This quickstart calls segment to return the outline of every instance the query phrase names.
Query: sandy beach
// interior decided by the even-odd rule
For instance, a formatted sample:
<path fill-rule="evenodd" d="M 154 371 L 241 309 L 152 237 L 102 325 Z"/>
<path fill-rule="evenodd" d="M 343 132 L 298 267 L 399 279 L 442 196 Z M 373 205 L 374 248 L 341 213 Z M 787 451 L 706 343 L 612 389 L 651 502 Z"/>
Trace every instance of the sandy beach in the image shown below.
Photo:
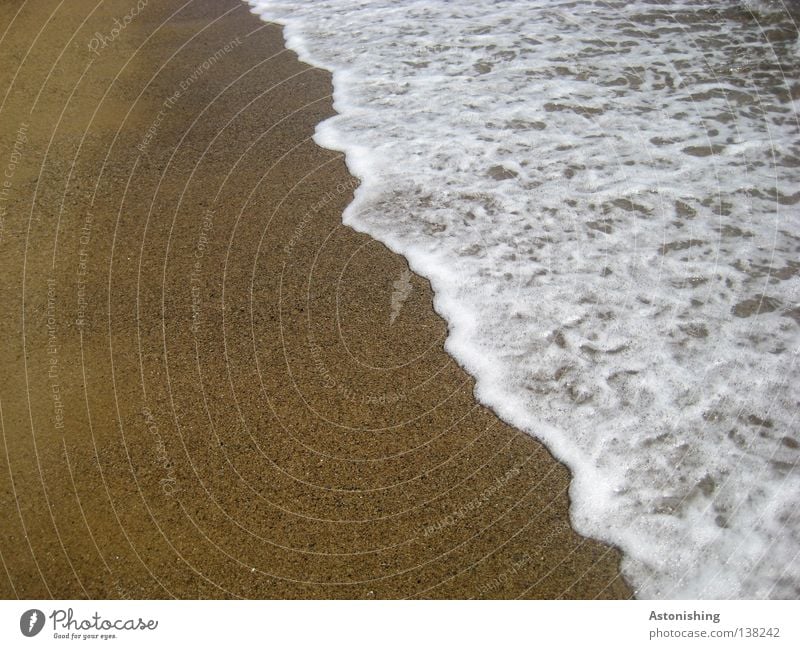
<path fill-rule="evenodd" d="M 2 302 L 0 364 L 0 597 L 14 598 L 628 598 L 632 593 L 620 575 L 618 550 L 574 533 L 568 518 L 570 473 L 536 440 L 506 425 L 474 399 L 472 378 L 444 352 L 447 325 L 434 311 L 430 285 L 381 244 L 342 225 L 341 215 L 357 186 L 340 153 L 319 148 L 312 139 L 316 124 L 333 115 L 330 74 L 303 64 L 285 47 L 280 27 L 263 23 L 239 0 L 73 2 L 8 2 L 0 5 L 0 265 Z"/>

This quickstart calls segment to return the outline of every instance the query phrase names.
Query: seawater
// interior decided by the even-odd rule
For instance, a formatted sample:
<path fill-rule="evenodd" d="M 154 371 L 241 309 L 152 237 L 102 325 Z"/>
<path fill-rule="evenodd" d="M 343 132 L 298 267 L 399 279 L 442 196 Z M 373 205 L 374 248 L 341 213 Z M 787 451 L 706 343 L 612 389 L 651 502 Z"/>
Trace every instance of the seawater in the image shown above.
<path fill-rule="evenodd" d="M 571 517 L 578 532 L 618 545 L 624 552 L 623 571 L 640 598 L 800 597 L 800 490 L 798 410 L 800 403 L 800 120 L 800 45 L 793 6 L 778 2 L 702 1 L 636 2 L 319 0 L 299 2 L 251 1 L 263 19 L 284 24 L 287 43 L 308 63 L 333 71 L 335 116 L 317 127 L 317 143 L 346 153 L 347 166 L 362 182 L 343 222 L 384 242 L 433 284 L 436 309 L 450 325 L 446 348 L 477 380 L 476 396 L 505 420 L 541 440 L 573 471 Z"/>

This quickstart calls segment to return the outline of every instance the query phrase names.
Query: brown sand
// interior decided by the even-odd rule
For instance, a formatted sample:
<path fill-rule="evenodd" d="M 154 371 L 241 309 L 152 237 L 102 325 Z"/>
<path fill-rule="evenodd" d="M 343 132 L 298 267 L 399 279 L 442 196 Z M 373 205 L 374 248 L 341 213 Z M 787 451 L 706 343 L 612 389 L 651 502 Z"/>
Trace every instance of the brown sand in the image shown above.
<path fill-rule="evenodd" d="M 573 533 L 568 523 L 568 472 L 536 441 L 505 425 L 473 399 L 473 381 L 442 351 L 447 326 L 433 311 L 428 282 L 413 275 L 403 290 L 406 262 L 380 244 L 341 225 L 340 216 L 355 187 L 339 154 L 318 148 L 311 139 L 316 123 L 332 114 L 330 75 L 297 62 L 276 25 L 264 25 L 237 0 L 152 1 L 114 36 L 112 28 L 135 8 L 136 0 L 0 3 L 0 175 L 0 260 L 2 303 L 0 494 L 0 595 L 7 598 L 161 598 L 628 597 L 631 593 L 618 574 L 619 552 Z M 93 54 L 88 47 L 96 31 L 110 39 Z"/>

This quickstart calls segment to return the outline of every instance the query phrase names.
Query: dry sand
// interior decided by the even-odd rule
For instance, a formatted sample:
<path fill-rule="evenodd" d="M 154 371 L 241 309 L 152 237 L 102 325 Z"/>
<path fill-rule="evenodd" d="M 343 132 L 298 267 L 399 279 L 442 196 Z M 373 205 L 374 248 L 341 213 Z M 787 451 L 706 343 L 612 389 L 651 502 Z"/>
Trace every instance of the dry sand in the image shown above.
<path fill-rule="evenodd" d="M 319 148 L 311 140 L 316 123 L 332 114 L 330 75 L 300 63 L 284 46 L 279 26 L 263 24 L 238 0 L 150 1 L 138 11 L 135 0 L 0 3 L 0 250 L 1 296 L 0 595 L 6 598 L 162 598 L 629 597 L 616 550 L 579 536 L 568 526 L 568 472 L 536 441 L 502 423 L 473 399 L 473 380 L 442 350 L 447 326 L 433 311 L 429 283 L 409 273 L 404 259 L 340 223 L 355 186 L 340 154 Z"/>

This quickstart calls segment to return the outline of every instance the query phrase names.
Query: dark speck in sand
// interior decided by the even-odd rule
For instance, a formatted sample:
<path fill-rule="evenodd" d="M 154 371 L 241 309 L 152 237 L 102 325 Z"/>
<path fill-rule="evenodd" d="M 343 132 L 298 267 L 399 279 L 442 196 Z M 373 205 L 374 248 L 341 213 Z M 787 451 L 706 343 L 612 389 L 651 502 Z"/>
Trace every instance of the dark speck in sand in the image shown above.
<path fill-rule="evenodd" d="M 517 177 L 518 175 L 515 171 L 511 170 L 499 165 L 491 167 L 488 171 L 488 175 L 495 180 L 501 181 Z"/>
<path fill-rule="evenodd" d="M 744 300 L 735 305 L 732 310 L 733 315 L 742 318 L 750 317 L 762 313 L 768 313 L 776 310 L 782 304 L 777 299 L 761 295 Z"/>
<path fill-rule="evenodd" d="M 690 146 L 683 149 L 686 154 L 697 157 L 705 157 L 721 153 L 724 149 L 724 146 L 718 145 L 713 145 L 709 146 Z"/>
<path fill-rule="evenodd" d="M 696 239 L 687 239 L 689 240 L 675 241 L 664 244 L 660 247 L 660 252 L 662 255 L 672 251 L 684 250 L 693 247 L 705 245 L 704 241 Z"/>
<path fill-rule="evenodd" d="M 755 415 L 750 414 L 747 418 L 747 423 L 755 426 L 769 428 L 773 428 L 773 422 L 768 419 L 762 419 Z"/>

